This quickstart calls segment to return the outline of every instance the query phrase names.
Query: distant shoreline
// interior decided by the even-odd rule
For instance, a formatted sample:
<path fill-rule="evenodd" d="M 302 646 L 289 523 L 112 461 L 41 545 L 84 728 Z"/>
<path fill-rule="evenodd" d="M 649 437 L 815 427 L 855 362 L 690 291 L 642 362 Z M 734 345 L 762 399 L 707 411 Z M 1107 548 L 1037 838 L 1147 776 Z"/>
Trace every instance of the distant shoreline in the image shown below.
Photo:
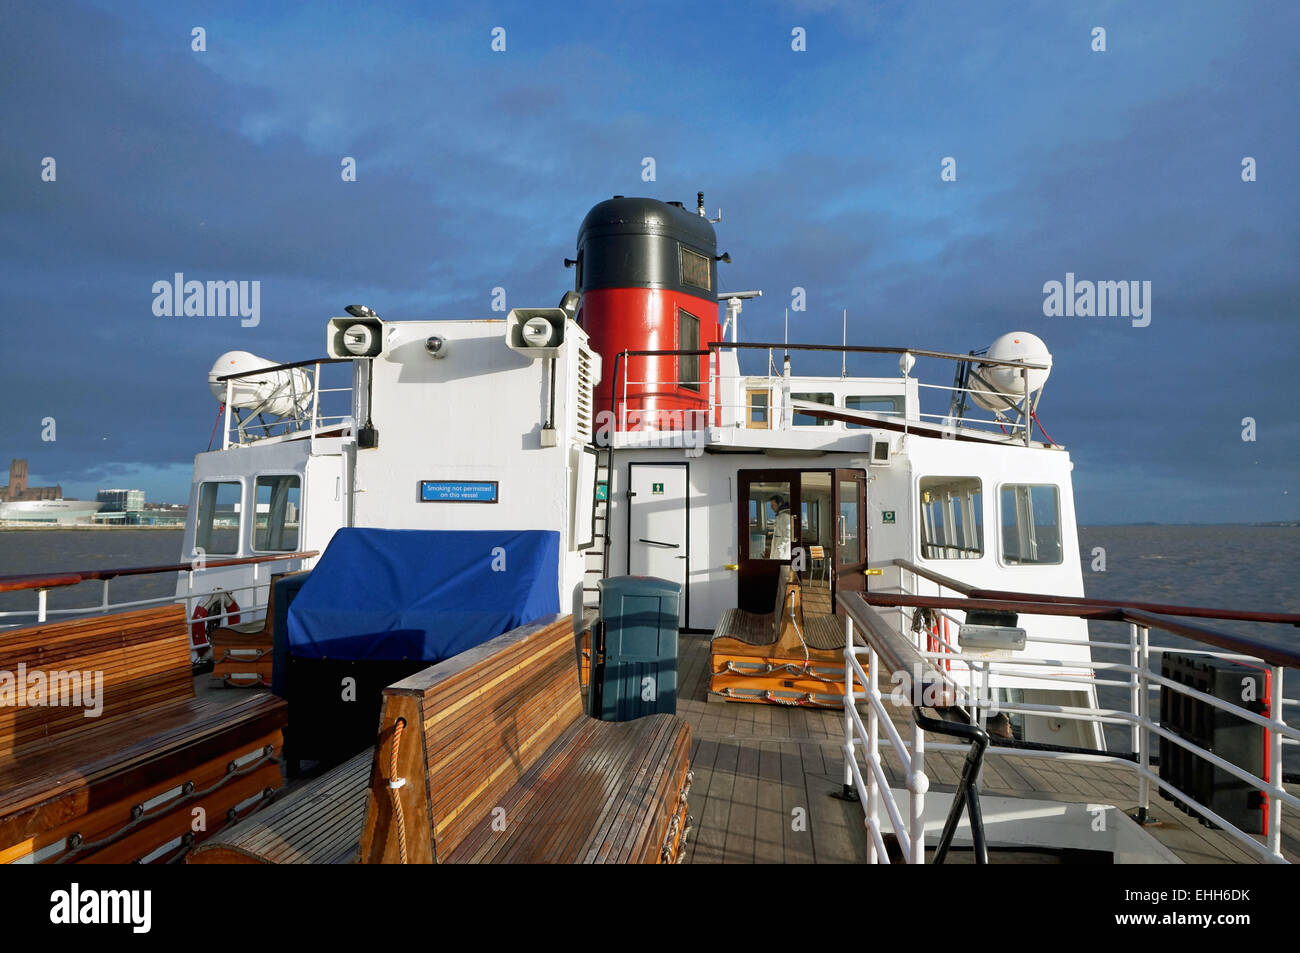
<path fill-rule="evenodd" d="M 147 524 L 131 525 L 91 524 L 56 524 L 34 525 L 12 525 L 0 524 L 0 532 L 80 531 L 121 531 L 128 530 L 169 531 L 182 530 L 186 527 L 184 523 L 166 525 L 151 525 Z"/>

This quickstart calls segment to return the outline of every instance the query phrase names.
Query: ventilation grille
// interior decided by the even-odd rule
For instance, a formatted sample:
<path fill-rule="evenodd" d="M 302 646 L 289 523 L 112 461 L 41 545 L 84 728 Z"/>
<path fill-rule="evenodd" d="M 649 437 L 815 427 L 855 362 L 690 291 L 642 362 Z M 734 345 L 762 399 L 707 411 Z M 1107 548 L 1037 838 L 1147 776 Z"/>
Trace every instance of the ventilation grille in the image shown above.
<path fill-rule="evenodd" d="M 594 390 L 592 378 L 593 353 L 585 347 L 579 346 L 577 350 L 577 380 L 575 405 L 576 409 L 574 431 L 575 439 L 582 443 L 590 443 L 593 432 L 594 406 Z"/>

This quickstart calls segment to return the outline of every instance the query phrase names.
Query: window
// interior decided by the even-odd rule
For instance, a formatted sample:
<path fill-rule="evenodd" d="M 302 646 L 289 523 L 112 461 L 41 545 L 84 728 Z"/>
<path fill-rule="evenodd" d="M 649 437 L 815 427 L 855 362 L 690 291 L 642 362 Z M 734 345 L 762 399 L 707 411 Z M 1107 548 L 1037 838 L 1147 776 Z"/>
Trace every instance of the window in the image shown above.
<path fill-rule="evenodd" d="M 241 484 L 237 482 L 205 482 L 200 485 L 198 496 L 198 516 L 196 524 L 195 549 L 200 549 L 207 555 L 236 555 L 239 550 L 240 526 Z"/>
<path fill-rule="evenodd" d="M 678 309 L 678 351 L 699 350 L 699 319 L 685 311 Z M 680 386 L 697 391 L 700 389 L 700 355 L 678 355 L 678 378 Z"/>
<path fill-rule="evenodd" d="M 831 474 L 824 472 L 805 472 L 800 473 L 801 528 L 800 538 L 805 545 L 817 544 L 828 548 L 832 546 L 835 529 L 832 525 L 834 514 L 832 507 L 832 485 Z"/>
<path fill-rule="evenodd" d="M 1061 564 L 1062 560 L 1058 488 L 1052 485 L 1004 485 L 1001 490 L 1002 560 L 1007 565 Z"/>
<path fill-rule="evenodd" d="M 792 426 L 829 426 L 832 421 L 797 412 L 792 415 Z M 834 401 L 834 395 L 830 393 L 792 393 L 790 399 L 833 405 Z"/>
<path fill-rule="evenodd" d="M 299 545 L 300 479 L 297 475 L 258 476 L 255 485 L 254 538 L 253 549 L 257 551 L 288 552 L 296 551 Z"/>
<path fill-rule="evenodd" d="M 770 391 L 765 389 L 749 389 L 747 393 L 747 411 L 746 424 L 749 429 L 770 429 Z"/>
<path fill-rule="evenodd" d="M 791 485 L 788 481 L 774 482 L 753 482 L 748 485 L 748 559 L 772 559 L 787 560 L 791 558 L 792 536 L 793 529 L 790 509 Z"/>
<path fill-rule="evenodd" d="M 923 477 L 919 482 L 920 505 L 920 549 L 922 557 L 928 559 L 978 559 L 984 554 L 982 499 L 982 483 L 977 477 Z"/>
<path fill-rule="evenodd" d="M 846 409 L 876 414 L 882 416 L 903 416 L 904 412 L 903 403 L 905 399 L 901 396 L 874 396 L 850 395 L 845 398 L 845 405 Z M 849 429 L 863 429 L 870 425 L 857 423 L 845 423 Z"/>
<path fill-rule="evenodd" d="M 692 286 L 707 291 L 711 291 L 711 272 L 710 261 L 708 257 L 679 245 L 682 284 Z"/>
<path fill-rule="evenodd" d="M 859 534 L 859 523 L 860 495 L 858 482 L 851 480 L 847 481 L 841 480 L 839 484 L 839 512 L 838 516 L 839 550 L 840 555 L 838 561 L 840 566 L 854 565 L 862 561 Z"/>

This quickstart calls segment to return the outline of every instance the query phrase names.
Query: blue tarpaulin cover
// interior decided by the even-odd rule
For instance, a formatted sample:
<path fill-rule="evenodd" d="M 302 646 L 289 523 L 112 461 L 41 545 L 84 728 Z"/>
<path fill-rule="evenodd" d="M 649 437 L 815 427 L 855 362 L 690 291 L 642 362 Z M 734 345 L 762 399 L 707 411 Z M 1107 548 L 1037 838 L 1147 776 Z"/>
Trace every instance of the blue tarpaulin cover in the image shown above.
<path fill-rule="evenodd" d="M 297 657 L 356 661 L 414 659 L 434 664 L 530 621 L 559 612 L 558 583 L 559 533 L 552 531 L 440 531 L 345 528 L 338 530 L 290 607 L 288 617 L 289 653 Z"/>

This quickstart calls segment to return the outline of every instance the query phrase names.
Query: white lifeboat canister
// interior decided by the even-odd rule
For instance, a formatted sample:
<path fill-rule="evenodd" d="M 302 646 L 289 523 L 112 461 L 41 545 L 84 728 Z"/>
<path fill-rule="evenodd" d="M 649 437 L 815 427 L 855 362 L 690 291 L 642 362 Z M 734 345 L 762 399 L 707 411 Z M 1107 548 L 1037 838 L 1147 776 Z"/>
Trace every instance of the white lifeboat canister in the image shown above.
<path fill-rule="evenodd" d="M 1025 372 L 1013 367 L 981 364 L 976 369 L 983 383 L 972 376 L 969 386 L 972 391 L 971 398 L 982 408 L 992 411 L 1004 411 L 1008 409 L 1007 400 L 1016 405 L 1025 397 Z M 1052 356 L 1043 341 L 1033 333 L 1018 331 L 1002 335 L 989 347 L 986 358 L 1003 361 L 1021 361 L 1032 364 L 1043 365 L 1043 369 L 1030 369 L 1027 373 L 1028 390 L 1031 395 L 1039 391 L 1050 376 Z"/>
<path fill-rule="evenodd" d="M 230 396 L 232 408 L 249 410 L 268 415 L 286 417 L 305 410 L 309 405 L 311 390 L 310 378 L 303 368 L 293 368 L 244 377 L 231 382 Z M 214 397 L 223 403 L 226 399 L 226 382 L 217 379 L 226 375 L 243 373 L 276 366 L 275 362 L 264 359 L 246 351 L 231 351 L 223 354 L 216 360 L 209 373 L 209 388 Z"/>

